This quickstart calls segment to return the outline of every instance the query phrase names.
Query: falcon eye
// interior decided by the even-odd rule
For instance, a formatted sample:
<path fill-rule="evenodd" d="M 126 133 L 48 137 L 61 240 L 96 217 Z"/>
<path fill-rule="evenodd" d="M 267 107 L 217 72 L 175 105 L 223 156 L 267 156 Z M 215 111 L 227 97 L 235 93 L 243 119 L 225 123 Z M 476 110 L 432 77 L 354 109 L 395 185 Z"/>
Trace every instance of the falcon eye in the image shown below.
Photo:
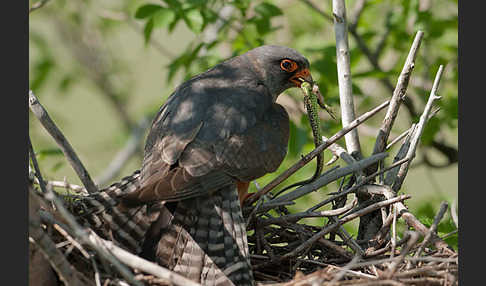
<path fill-rule="evenodd" d="M 293 61 L 288 59 L 285 59 L 281 61 L 280 65 L 281 69 L 288 72 L 292 72 L 295 71 L 298 67 L 297 63 Z"/>

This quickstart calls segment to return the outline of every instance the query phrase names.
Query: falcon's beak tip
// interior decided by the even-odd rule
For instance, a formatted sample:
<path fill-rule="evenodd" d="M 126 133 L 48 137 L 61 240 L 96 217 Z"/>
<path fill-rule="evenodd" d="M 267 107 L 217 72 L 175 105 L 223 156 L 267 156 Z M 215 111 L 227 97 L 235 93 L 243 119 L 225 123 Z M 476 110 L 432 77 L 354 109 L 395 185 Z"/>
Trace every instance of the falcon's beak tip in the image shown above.
<path fill-rule="evenodd" d="M 297 72 L 290 80 L 292 82 L 298 87 L 300 87 L 303 82 L 307 82 L 311 84 L 312 86 L 314 83 L 314 82 L 310 73 L 309 69 L 305 68 Z"/>

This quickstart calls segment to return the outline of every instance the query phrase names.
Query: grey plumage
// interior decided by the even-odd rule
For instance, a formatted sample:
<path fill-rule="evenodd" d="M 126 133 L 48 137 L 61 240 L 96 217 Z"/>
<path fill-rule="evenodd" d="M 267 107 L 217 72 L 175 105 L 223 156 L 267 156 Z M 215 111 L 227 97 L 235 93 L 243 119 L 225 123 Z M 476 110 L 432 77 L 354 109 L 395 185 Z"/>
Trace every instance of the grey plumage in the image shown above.
<path fill-rule="evenodd" d="M 247 183 L 277 169 L 286 155 L 289 133 L 289 118 L 284 108 L 275 102 L 279 94 L 286 89 L 300 85 L 294 78 L 304 75 L 311 80 L 308 75 L 309 61 L 293 49 L 277 46 L 262 46 L 224 62 L 180 85 L 161 108 L 154 119 L 146 141 L 142 166 L 140 173 L 126 179 L 132 183 L 113 186 L 94 199 L 93 207 L 110 206 L 99 212 L 119 240 L 137 250 L 143 256 L 205 285 L 254 285 L 249 256 L 245 226 L 238 197 L 237 183 Z M 283 60 L 292 61 L 296 68 L 288 71 L 283 65 Z M 136 219 L 141 225 L 133 225 Z M 133 215 L 134 221 L 128 222 Z"/>

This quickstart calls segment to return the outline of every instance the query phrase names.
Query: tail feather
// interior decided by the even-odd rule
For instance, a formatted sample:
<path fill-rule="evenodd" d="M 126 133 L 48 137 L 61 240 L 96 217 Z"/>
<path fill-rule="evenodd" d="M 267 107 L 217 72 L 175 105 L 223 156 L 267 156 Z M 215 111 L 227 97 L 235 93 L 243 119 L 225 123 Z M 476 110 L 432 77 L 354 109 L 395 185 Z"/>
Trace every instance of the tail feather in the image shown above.
<path fill-rule="evenodd" d="M 144 238 L 147 230 L 151 223 L 150 218 L 151 216 L 149 207 L 145 205 L 133 208 L 126 208 L 120 204 L 121 198 L 127 194 L 136 190 L 139 186 L 140 170 L 136 170 L 132 175 L 124 177 L 120 181 L 113 184 L 97 193 L 82 197 L 76 202 L 78 216 L 87 225 L 105 237 L 115 240 L 121 246 L 135 253 L 140 253 Z"/>
<path fill-rule="evenodd" d="M 178 202 L 175 210 L 162 212 L 159 217 L 167 222 L 163 227 L 160 234 L 160 239 L 156 251 L 156 259 L 158 263 L 204 285 L 218 286 L 225 285 L 254 285 L 249 256 L 245 223 L 242 216 L 236 186 L 229 186 L 209 196 L 196 199 L 191 199 Z"/>

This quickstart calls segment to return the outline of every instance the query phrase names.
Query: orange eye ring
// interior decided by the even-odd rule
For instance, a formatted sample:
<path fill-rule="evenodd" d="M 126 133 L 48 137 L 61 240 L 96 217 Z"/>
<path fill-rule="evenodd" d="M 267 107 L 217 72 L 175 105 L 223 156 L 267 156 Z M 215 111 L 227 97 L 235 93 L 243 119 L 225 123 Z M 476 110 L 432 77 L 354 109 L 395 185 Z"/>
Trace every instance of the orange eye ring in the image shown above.
<path fill-rule="evenodd" d="M 281 61 L 280 65 L 281 69 L 288 72 L 292 72 L 295 71 L 298 67 L 297 63 L 293 61 L 288 59 L 285 59 Z"/>

